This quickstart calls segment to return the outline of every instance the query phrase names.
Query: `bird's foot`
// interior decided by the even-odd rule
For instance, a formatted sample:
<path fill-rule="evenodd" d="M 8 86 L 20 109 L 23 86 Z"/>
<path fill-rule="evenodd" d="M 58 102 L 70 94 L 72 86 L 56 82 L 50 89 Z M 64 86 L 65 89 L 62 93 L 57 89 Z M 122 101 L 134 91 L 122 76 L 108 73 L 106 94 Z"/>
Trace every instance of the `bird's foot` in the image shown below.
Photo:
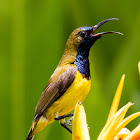
<path fill-rule="evenodd" d="M 62 126 L 71 133 L 72 133 L 72 131 L 67 125 L 71 126 L 72 124 L 69 123 L 72 121 L 74 113 L 72 113 L 61 116 L 58 115 L 58 112 L 56 112 L 54 119 L 57 120 L 59 120 L 59 122 L 61 125 Z M 67 122 L 67 124 L 66 126 L 65 119 L 67 117 L 69 117 L 72 116 Z"/>
<path fill-rule="evenodd" d="M 60 122 L 60 123 L 62 127 L 63 127 L 71 133 L 72 133 L 72 130 L 66 125 L 65 120 L 66 119 L 62 119 L 58 121 Z"/>
<path fill-rule="evenodd" d="M 67 125 L 72 126 L 71 122 L 73 119 L 73 115 L 71 118 L 67 120 Z"/>

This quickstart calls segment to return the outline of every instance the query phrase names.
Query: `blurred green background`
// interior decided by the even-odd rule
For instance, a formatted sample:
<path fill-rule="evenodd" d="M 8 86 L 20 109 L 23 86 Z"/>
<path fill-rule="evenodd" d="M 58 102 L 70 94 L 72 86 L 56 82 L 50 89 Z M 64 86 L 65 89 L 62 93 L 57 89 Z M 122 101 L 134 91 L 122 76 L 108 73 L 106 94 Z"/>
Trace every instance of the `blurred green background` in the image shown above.
<path fill-rule="evenodd" d="M 29 129 L 33 119 L 35 107 L 42 92 L 49 78 L 55 69 L 62 55 L 66 41 L 70 33 L 76 28 L 82 26 L 92 26 L 105 19 L 114 17 L 119 18 L 119 21 L 111 21 L 102 26 L 97 32 L 114 30 L 124 33 L 124 36 L 114 34 L 106 35 L 96 42 L 92 48 L 90 54 L 90 61 L 92 84 L 90 92 L 83 103 L 86 111 L 88 124 L 90 128 L 90 135 L 92 140 L 95 140 L 106 122 L 107 117 L 113 97 L 121 76 L 125 73 L 126 77 L 122 96 L 120 106 L 121 107 L 129 101 L 136 103 L 129 110 L 127 114 L 128 115 L 137 111 L 140 111 L 140 77 L 138 73 L 137 65 L 140 58 L 140 1 L 136 0 L 132 1 L 131 0 L 125 1 L 119 0 L 115 1 L 109 0 L 102 0 L 98 1 L 92 0 L 78 0 L 80 1 L 73 0 L 69 1 L 61 0 L 43 0 L 39 1 L 35 0 L 6 0 L 0 2 L 0 106 L 1 111 L 0 138 L 4 140 L 25 140 Z M 71 140 L 71 134 L 62 128 L 56 120 L 55 122 L 48 126 L 33 139 L 38 140 L 52 140 L 56 139 L 67 140 Z M 140 123 L 140 116 L 127 126 L 131 130 Z"/>

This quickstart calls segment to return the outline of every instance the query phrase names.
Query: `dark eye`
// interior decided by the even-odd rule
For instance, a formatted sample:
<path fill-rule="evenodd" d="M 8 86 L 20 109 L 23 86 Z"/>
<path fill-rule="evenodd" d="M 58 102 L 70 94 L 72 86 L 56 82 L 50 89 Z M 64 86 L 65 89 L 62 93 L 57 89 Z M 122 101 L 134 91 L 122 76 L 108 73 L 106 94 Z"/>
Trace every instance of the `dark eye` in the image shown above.
<path fill-rule="evenodd" d="M 86 32 L 82 31 L 81 30 L 80 35 L 82 37 L 84 37 L 88 34 Z"/>

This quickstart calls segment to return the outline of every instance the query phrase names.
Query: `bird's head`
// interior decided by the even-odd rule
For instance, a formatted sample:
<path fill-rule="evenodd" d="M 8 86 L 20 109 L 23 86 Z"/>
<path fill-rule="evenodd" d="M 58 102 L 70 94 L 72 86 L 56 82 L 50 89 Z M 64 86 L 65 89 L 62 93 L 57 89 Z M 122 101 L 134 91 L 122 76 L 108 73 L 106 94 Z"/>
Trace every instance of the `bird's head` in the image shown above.
<path fill-rule="evenodd" d="M 107 32 L 95 33 L 98 28 L 105 23 L 112 20 L 119 20 L 116 18 L 109 18 L 111 19 L 107 19 L 100 22 L 96 25 L 91 27 L 81 27 L 74 30 L 69 37 L 67 44 L 70 45 L 71 45 L 77 49 L 79 48 L 81 44 L 84 44 L 85 47 L 91 47 L 97 39 L 104 35 L 105 34 L 115 33 L 116 34 L 121 34 L 122 36 L 122 33 L 118 32 L 111 31 Z"/>
<path fill-rule="evenodd" d="M 113 31 L 103 32 L 99 33 L 95 33 L 98 28 L 105 23 L 112 20 L 119 20 L 116 18 L 109 18 L 111 19 L 107 19 L 100 22 L 96 25 L 91 27 L 81 27 L 74 30 L 69 37 L 67 42 L 66 45 L 65 51 L 64 53 L 64 57 L 67 57 L 67 61 L 69 57 L 69 61 L 73 61 L 73 59 L 75 59 L 78 49 L 80 49 L 82 51 L 89 51 L 91 47 L 95 42 L 98 39 L 102 36 L 106 34 L 114 33 L 117 34 L 121 34 L 122 36 L 122 33 Z"/>

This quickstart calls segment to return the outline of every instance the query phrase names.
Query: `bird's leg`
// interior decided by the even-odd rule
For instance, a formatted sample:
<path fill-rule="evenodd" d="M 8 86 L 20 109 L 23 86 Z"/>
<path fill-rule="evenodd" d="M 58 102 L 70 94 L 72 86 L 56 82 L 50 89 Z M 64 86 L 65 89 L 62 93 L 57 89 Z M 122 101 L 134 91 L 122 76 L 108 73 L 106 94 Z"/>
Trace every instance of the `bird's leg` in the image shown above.
<path fill-rule="evenodd" d="M 60 116 L 56 114 L 54 119 L 57 120 L 65 119 L 63 118 L 69 117 L 74 115 L 74 113 L 69 113 L 71 114 L 65 114 L 67 115 Z"/>
<path fill-rule="evenodd" d="M 62 126 L 66 129 L 71 133 L 72 133 L 72 130 L 66 125 L 65 120 L 66 117 L 69 117 L 74 115 L 74 113 L 72 113 L 61 116 L 58 115 L 58 111 L 57 113 L 56 111 L 54 119 L 57 120 L 59 120 L 59 122 L 61 125 Z"/>
<path fill-rule="evenodd" d="M 69 123 L 73 120 L 73 115 L 71 118 L 67 120 L 67 125 L 71 126 L 73 124 Z"/>
<path fill-rule="evenodd" d="M 71 134 L 72 132 L 72 130 L 66 125 L 65 120 L 66 119 L 60 119 L 59 122 L 61 125 L 63 127 L 69 131 Z"/>

